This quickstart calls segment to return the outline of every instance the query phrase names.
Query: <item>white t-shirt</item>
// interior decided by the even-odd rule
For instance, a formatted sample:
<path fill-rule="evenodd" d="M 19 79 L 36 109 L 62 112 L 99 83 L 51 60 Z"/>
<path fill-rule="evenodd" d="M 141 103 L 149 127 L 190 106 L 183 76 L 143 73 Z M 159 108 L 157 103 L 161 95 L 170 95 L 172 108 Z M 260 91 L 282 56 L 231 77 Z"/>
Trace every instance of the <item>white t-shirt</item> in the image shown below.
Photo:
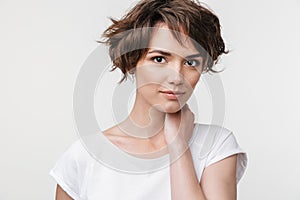
<path fill-rule="evenodd" d="M 61 156 L 54 167 L 50 172 L 50 174 L 62 188 L 65 191 L 75 200 L 98 200 L 102 199 L 109 200 L 154 200 L 171 200 L 171 193 L 169 167 L 168 163 L 165 165 L 161 164 L 169 161 L 169 154 L 155 159 L 146 159 L 138 158 L 128 154 L 115 146 L 102 134 L 97 134 L 102 136 L 102 140 L 96 140 L 92 137 L 93 144 L 78 140 L 72 144 L 70 148 Z M 189 145 L 193 160 L 194 166 L 199 183 L 204 169 L 210 165 L 232 155 L 237 154 L 237 169 L 236 174 L 237 182 L 241 179 L 247 164 L 247 158 L 246 154 L 239 146 L 232 132 L 222 127 L 213 125 L 195 124 L 194 132 L 189 142 Z M 142 166 L 146 171 L 141 171 L 137 166 Z M 122 157 L 131 164 L 123 163 Z M 114 161 L 109 163 L 109 158 Z M 101 147 L 96 150 L 93 147 Z M 118 154 L 110 153 L 114 151 Z M 133 167 L 131 172 L 129 167 Z M 148 168 L 144 166 L 152 166 Z"/>

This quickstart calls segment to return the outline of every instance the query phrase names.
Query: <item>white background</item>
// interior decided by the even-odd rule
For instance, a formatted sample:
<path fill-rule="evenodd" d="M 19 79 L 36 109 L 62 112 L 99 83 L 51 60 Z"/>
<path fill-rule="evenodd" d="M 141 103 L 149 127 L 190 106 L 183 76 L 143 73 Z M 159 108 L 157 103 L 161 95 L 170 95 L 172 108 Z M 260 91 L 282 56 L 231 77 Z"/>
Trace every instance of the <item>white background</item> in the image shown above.
<path fill-rule="evenodd" d="M 72 108 L 72 94 L 77 75 L 81 66 L 90 53 L 97 47 L 96 41 L 101 33 L 110 23 L 106 16 L 120 17 L 134 1 L 125 0 L 121 1 L 111 0 L 106 3 L 99 1 L 39 0 L 0 0 L 0 84 L 1 94 L 0 117 L 1 121 L 0 160 L 0 200 L 35 199 L 54 200 L 55 181 L 47 174 L 58 158 L 77 137 L 74 126 Z M 226 96 L 226 118 L 223 125 L 227 128 L 233 130 L 241 146 L 248 152 L 249 162 L 247 170 L 238 187 L 238 195 L 241 200 L 256 200 L 277 199 L 300 200 L 299 184 L 300 172 L 299 140 L 300 128 L 299 124 L 300 102 L 299 88 L 300 80 L 299 52 L 300 42 L 299 36 L 300 0 L 274 1 L 245 1 L 229 0 L 225 1 L 205 0 L 217 14 L 221 21 L 224 38 L 231 53 L 223 57 L 219 65 L 227 69 L 221 74 Z M 207 113 L 200 111 L 204 115 L 199 117 L 199 122 L 209 118 Z"/>

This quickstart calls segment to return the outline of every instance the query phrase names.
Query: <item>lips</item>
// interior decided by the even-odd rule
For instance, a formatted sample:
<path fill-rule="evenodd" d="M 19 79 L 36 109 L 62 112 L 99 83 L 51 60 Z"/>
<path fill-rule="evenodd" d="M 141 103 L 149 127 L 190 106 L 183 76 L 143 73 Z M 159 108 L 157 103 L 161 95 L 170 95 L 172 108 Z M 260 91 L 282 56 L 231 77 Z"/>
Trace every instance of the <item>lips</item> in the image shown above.
<path fill-rule="evenodd" d="M 178 91 L 167 90 L 163 90 L 159 92 L 165 97 L 170 100 L 175 100 L 179 98 L 180 96 L 184 94 L 184 92 Z"/>
<path fill-rule="evenodd" d="M 167 94 L 180 95 L 184 94 L 184 92 L 176 91 L 167 90 L 165 91 L 159 91 L 162 93 Z"/>

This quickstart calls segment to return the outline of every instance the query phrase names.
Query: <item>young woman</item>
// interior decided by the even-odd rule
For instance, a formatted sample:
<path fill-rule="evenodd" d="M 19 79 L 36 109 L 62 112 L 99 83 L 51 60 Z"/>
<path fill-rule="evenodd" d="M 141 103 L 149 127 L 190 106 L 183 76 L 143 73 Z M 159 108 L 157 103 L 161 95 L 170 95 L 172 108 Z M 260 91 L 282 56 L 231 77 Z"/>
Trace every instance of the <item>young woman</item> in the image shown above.
<path fill-rule="evenodd" d="M 131 173 L 113 169 L 96 160 L 83 146 L 80 141 L 75 142 L 62 156 L 50 173 L 57 182 L 56 200 L 67 199 L 124 199 L 128 200 L 147 199 L 173 199 L 189 199 L 235 200 L 237 195 L 236 186 L 246 167 L 247 159 L 246 155 L 239 146 L 230 130 L 214 125 L 207 125 L 194 123 L 194 116 L 186 103 L 199 80 L 202 73 L 209 71 L 215 72 L 212 68 L 221 54 L 226 53 L 224 43 L 221 36 L 219 20 L 212 12 L 198 3 L 190 0 L 142 0 L 134 7 L 120 20 L 112 20 L 113 24 L 104 32 L 105 43 L 110 47 L 110 55 L 114 65 L 114 69 L 119 69 L 124 73 L 123 81 L 129 74 L 133 74 L 136 80 L 136 95 L 134 105 L 128 117 L 123 121 L 108 129 L 101 132 L 109 143 L 126 153 L 129 159 L 135 159 L 149 164 L 163 157 L 168 157 L 169 165 L 156 170 L 149 171 L 145 173 Z M 202 154 L 205 148 L 207 153 Z"/>

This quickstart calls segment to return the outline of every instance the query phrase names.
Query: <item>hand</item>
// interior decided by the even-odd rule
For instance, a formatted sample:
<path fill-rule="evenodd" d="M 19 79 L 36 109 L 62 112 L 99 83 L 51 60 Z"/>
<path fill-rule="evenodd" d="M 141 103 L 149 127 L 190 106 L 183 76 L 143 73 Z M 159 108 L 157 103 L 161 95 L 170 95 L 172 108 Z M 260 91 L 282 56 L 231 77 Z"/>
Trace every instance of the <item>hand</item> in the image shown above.
<path fill-rule="evenodd" d="M 187 144 L 193 133 L 194 125 L 194 115 L 189 108 L 187 104 L 185 104 L 181 110 L 176 113 L 167 113 L 165 117 L 165 124 L 164 129 L 165 139 L 168 145 L 178 143 L 183 144 Z"/>

